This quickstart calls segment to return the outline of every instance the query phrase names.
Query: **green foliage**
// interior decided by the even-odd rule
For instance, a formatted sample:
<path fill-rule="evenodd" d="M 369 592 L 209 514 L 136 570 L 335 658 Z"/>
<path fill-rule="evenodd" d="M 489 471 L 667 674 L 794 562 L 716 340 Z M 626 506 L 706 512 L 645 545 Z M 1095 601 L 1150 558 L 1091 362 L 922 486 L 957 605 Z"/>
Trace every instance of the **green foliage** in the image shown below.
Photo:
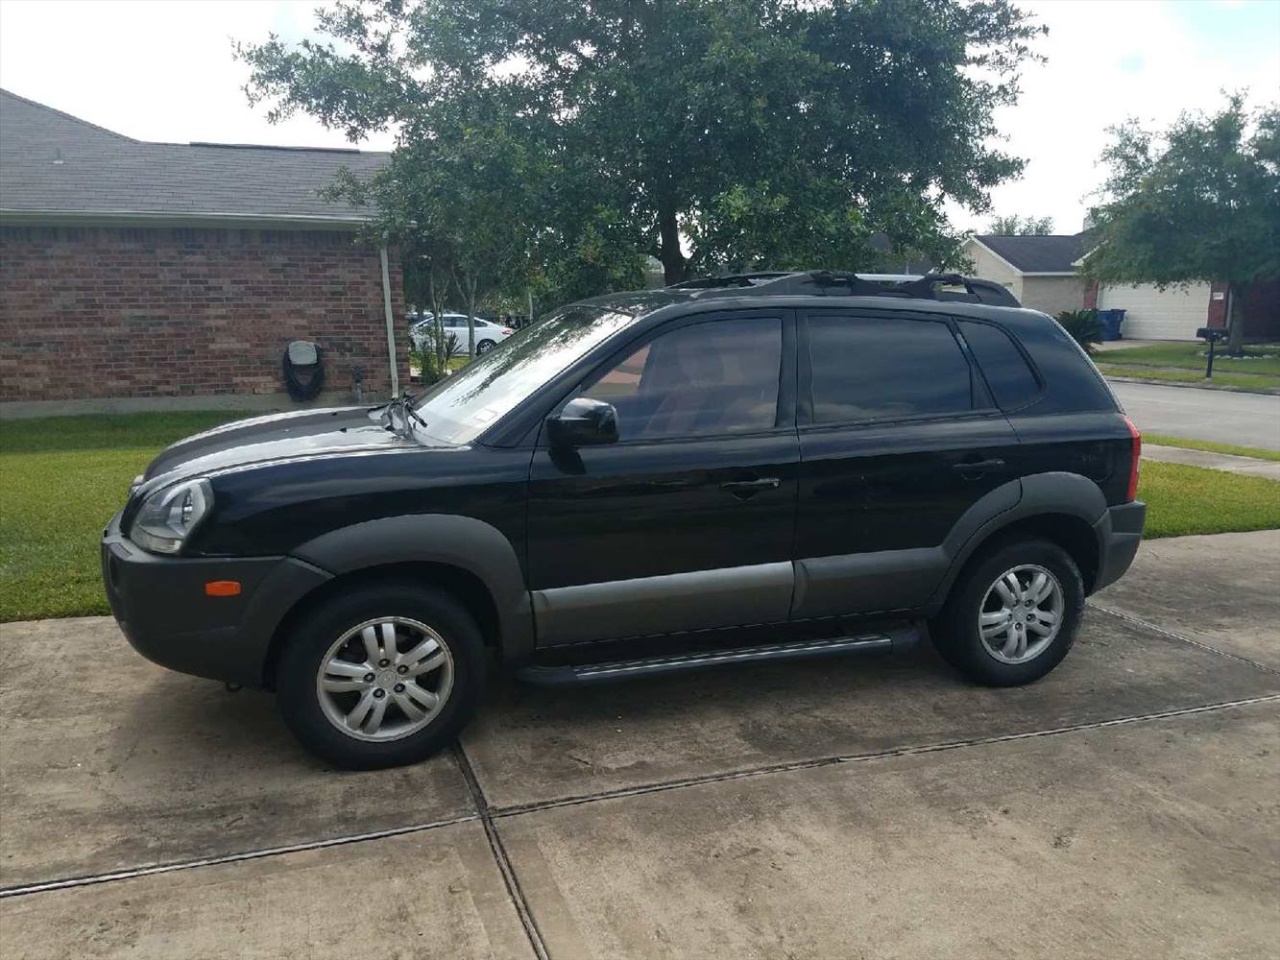
<path fill-rule="evenodd" d="M 766 0 L 676 0 L 589 4 L 564 0 L 344 0 L 319 16 L 324 42 L 241 44 L 237 52 L 251 67 L 250 100 L 270 102 L 273 120 L 302 109 L 354 138 L 395 124 L 400 134 L 393 166 L 366 190 L 349 181 L 341 192 L 355 202 L 374 202 L 395 236 L 453 248 L 459 295 L 508 293 L 524 285 L 547 297 L 593 293 L 642 281 L 646 254 L 661 259 L 669 283 L 689 272 L 745 265 L 873 267 L 886 256 L 927 255 L 944 264 L 957 255 L 941 206 L 948 199 L 976 212 L 987 209 L 990 188 L 1019 172 L 1022 162 L 994 148 L 994 110 L 1017 101 L 1017 72 L 1042 30 L 1008 0 L 857 0 L 804 4 Z"/>
<path fill-rule="evenodd" d="M 1072 310 L 1059 313 L 1056 318 L 1059 323 L 1085 351 L 1091 355 L 1096 351 L 1095 344 L 1101 342 L 1104 333 L 1103 326 L 1096 310 Z"/>
<path fill-rule="evenodd" d="M 1024 218 L 1016 215 L 996 217 L 992 220 L 986 232 L 991 235 L 1006 236 L 1038 236 L 1053 235 L 1054 222 L 1052 217 L 1039 217 L 1029 216 Z"/>
<path fill-rule="evenodd" d="M 1101 204 L 1093 209 L 1097 246 L 1084 262 L 1087 274 L 1102 281 L 1153 282 L 1161 286 L 1196 281 L 1227 281 L 1230 286 L 1232 349 L 1238 352 L 1243 336 L 1243 319 L 1238 308 L 1251 283 L 1280 275 L 1280 105 L 1271 105 L 1251 116 L 1240 95 L 1234 95 L 1216 115 L 1184 114 L 1164 133 L 1152 133 L 1133 121 L 1112 130 L 1115 139 L 1102 156 L 1111 169 Z"/>

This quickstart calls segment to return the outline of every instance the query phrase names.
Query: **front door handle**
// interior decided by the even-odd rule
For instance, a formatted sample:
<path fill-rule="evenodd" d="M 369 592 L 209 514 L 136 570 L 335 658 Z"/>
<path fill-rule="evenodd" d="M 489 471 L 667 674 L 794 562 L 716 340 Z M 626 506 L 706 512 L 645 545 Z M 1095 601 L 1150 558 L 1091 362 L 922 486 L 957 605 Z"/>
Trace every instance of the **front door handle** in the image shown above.
<path fill-rule="evenodd" d="M 995 458 L 986 460 L 961 462 L 953 465 L 952 469 L 966 478 L 975 479 L 980 476 L 1001 471 L 1006 467 L 1004 459 Z"/>
<path fill-rule="evenodd" d="M 757 478 L 759 479 L 725 482 L 720 485 L 721 489 L 729 492 L 740 499 L 744 499 L 753 496 L 761 490 L 780 487 L 780 478 Z"/>

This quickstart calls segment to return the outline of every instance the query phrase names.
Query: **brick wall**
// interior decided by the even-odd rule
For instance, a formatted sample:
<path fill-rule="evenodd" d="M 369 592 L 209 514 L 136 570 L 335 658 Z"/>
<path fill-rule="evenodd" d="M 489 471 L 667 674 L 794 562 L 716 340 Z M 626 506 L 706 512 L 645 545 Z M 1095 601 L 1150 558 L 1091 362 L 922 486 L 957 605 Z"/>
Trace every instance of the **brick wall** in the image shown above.
<path fill-rule="evenodd" d="M 317 341 L 324 350 L 327 395 L 338 400 L 350 399 L 352 366 L 363 367 L 366 394 L 387 395 L 389 378 L 379 251 L 357 243 L 352 233 L 187 229 L 53 228 L 0 228 L 0 402 L 96 398 L 151 398 L 284 393 L 280 360 L 288 341 L 301 339 Z M 393 253 L 390 265 L 401 383 L 408 383 L 401 270 Z"/>

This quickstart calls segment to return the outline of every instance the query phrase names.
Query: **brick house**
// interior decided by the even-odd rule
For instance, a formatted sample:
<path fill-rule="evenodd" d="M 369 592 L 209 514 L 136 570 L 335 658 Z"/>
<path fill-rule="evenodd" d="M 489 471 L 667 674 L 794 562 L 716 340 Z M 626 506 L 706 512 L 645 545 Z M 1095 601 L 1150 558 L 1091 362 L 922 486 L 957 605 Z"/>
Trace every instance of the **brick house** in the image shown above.
<path fill-rule="evenodd" d="M 362 373 L 364 397 L 386 397 L 395 383 L 407 383 L 407 344 L 395 326 L 404 316 L 401 272 L 395 251 L 361 240 L 362 212 L 318 197 L 342 167 L 366 176 L 386 162 L 386 155 L 355 151 L 139 142 L 4 91 L 0 91 L 0 415 L 163 408 L 291 407 L 282 376 L 282 355 L 291 340 L 312 340 L 322 348 L 326 377 L 325 403 L 353 400 L 353 373 Z"/>
<path fill-rule="evenodd" d="M 1207 326 L 1226 327 L 1225 285 L 1201 282 L 1160 288 L 1153 284 L 1100 284 L 1088 281 L 1078 273 L 1088 249 L 1085 233 L 1071 235 L 1020 236 L 982 235 L 966 238 L 961 250 L 974 262 L 974 275 L 1001 283 L 1010 289 L 1024 306 L 1054 315 L 1065 310 L 1092 309 L 1125 309 L 1126 317 L 1123 332 L 1128 339 L 1195 340 L 1197 329 Z M 1245 337 L 1254 340 L 1280 339 L 1280 280 L 1255 284 L 1244 301 Z"/>

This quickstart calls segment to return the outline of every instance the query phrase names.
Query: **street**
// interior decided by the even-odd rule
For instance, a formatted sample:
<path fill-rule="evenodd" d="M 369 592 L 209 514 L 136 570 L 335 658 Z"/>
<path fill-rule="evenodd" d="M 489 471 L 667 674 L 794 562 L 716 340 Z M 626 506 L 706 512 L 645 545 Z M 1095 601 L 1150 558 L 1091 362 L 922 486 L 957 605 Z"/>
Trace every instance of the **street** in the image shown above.
<path fill-rule="evenodd" d="M 1280 397 L 1202 389 L 1109 381 L 1117 397 L 1142 432 L 1280 450 Z"/>

